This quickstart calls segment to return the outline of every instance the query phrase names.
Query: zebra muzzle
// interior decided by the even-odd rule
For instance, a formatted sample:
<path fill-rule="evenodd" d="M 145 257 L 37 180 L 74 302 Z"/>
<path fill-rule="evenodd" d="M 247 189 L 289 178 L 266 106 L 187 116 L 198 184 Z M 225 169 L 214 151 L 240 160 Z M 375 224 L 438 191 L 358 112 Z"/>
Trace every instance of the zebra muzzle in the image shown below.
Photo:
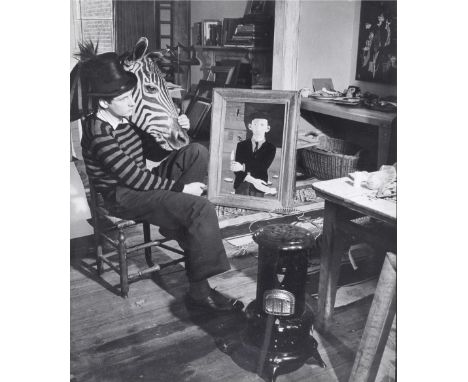
<path fill-rule="evenodd" d="M 181 127 L 176 118 L 172 118 L 172 122 L 170 130 L 171 133 L 167 140 L 167 144 L 173 149 L 177 150 L 189 144 L 190 140 L 186 130 Z"/>

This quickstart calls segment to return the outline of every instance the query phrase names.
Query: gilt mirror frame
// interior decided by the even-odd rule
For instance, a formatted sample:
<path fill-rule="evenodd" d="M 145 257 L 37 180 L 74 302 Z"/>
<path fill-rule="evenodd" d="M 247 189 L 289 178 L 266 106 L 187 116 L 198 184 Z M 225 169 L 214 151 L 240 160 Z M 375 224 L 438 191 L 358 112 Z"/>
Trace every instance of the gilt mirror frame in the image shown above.
<path fill-rule="evenodd" d="M 298 92 L 281 90 L 262 90 L 215 88 L 213 92 L 212 117 L 210 140 L 210 151 L 208 185 L 208 199 L 216 205 L 264 211 L 273 211 L 292 207 L 295 193 L 297 130 L 300 106 L 300 98 Z M 226 142 L 226 123 L 227 111 L 229 103 L 244 105 L 243 115 L 246 104 L 253 105 L 261 104 L 270 105 L 276 109 L 275 105 L 282 105 L 284 112 L 282 136 L 277 140 L 281 140 L 280 146 L 281 150 L 279 173 L 277 177 L 277 195 L 268 197 L 261 197 L 235 194 L 234 191 L 228 192 L 221 190 L 227 186 L 222 183 L 228 179 L 223 176 L 223 170 L 226 175 L 226 166 L 230 166 L 230 152 L 229 147 L 233 147 L 234 142 Z M 275 123 L 279 126 L 280 122 Z"/>

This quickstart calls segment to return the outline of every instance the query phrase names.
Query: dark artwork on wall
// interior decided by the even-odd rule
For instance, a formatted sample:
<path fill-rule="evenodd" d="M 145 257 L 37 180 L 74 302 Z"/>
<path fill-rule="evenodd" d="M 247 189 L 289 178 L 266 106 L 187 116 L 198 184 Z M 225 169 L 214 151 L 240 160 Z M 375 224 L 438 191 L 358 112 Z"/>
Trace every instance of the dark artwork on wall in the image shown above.
<path fill-rule="evenodd" d="M 361 7 L 356 74 L 356 80 L 368 81 L 392 84 L 396 84 L 397 80 L 397 1 L 361 1 Z"/>

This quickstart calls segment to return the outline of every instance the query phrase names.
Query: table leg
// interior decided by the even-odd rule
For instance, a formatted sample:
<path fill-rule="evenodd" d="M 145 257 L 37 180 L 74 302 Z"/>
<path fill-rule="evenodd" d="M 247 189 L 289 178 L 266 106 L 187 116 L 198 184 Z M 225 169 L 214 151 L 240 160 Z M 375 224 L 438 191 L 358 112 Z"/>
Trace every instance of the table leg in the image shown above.
<path fill-rule="evenodd" d="M 380 125 L 378 131 L 378 137 L 377 160 L 377 167 L 380 168 L 380 166 L 387 164 L 388 157 L 389 153 L 391 133 L 391 125 L 385 125 Z"/>
<path fill-rule="evenodd" d="M 339 272 L 342 256 L 344 249 L 343 235 L 337 233 L 337 221 L 340 217 L 341 208 L 337 205 L 329 201 L 325 201 L 322 247 L 320 267 L 320 274 L 318 296 L 318 312 L 316 326 L 318 330 L 327 331 L 331 325 L 331 321 L 334 309 Z"/>
<path fill-rule="evenodd" d="M 396 255 L 388 252 L 378 282 L 378 283 L 359 347 L 351 373 L 349 382 L 367 382 L 374 381 L 376 377 L 380 363 L 395 315 L 396 301 Z"/>

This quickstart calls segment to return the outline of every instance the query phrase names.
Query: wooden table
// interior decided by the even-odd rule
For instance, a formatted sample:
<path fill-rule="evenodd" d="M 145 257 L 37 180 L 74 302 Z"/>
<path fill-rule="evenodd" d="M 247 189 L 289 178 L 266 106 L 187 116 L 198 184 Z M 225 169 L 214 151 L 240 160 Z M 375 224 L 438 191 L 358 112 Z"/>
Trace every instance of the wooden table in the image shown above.
<path fill-rule="evenodd" d="M 391 130 L 393 122 L 396 118 L 396 113 L 383 112 L 360 107 L 338 105 L 326 100 L 318 100 L 310 98 L 302 98 L 301 105 L 301 109 L 313 112 L 331 116 L 343 119 L 362 123 L 374 126 L 378 129 L 377 156 L 377 168 L 384 164 L 387 164 L 390 142 L 391 134 Z"/>
<path fill-rule="evenodd" d="M 360 187 L 354 187 L 350 178 L 340 178 L 326 181 L 317 182 L 312 185 L 317 195 L 325 200 L 323 233 L 318 300 L 317 328 L 325 331 L 329 329 L 333 313 L 340 265 L 342 256 L 345 250 L 344 243 L 346 236 L 350 234 L 359 235 L 366 241 L 376 245 L 385 250 L 396 251 L 396 203 L 392 201 L 371 198 L 373 191 Z M 365 215 L 386 223 L 392 235 L 381 234 L 377 237 L 373 234 L 361 229 L 350 220 L 359 216 Z"/>

